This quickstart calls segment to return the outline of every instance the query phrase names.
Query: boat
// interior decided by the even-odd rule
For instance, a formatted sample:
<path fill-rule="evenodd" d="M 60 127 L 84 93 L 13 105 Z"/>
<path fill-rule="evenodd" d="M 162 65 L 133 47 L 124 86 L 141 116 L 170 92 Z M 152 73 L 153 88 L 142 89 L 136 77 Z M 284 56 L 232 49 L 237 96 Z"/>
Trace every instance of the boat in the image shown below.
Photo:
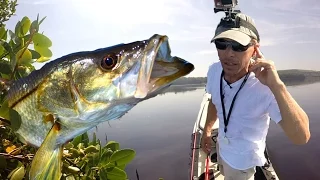
<path fill-rule="evenodd" d="M 207 115 L 207 111 L 210 100 L 211 94 L 205 93 L 202 100 L 196 122 L 195 122 L 191 139 L 191 147 L 189 175 L 189 180 L 224 180 L 224 177 L 219 170 L 217 159 L 217 154 L 215 149 L 218 135 L 218 131 L 219 125 L 218 118 L 212 128 L 212 144 L 213 146 L 212 151 L 209 156 L 201 150 L 200 144 L 201 138 L 203 131 Z M 278 176 L 273 168 L 270 160 L 268 154 L 267 147 L 265 151 L 265 156 L 268 162 L 262 167 L 258 166 L 256 167 L 255 180 L 279 180 Z"/>

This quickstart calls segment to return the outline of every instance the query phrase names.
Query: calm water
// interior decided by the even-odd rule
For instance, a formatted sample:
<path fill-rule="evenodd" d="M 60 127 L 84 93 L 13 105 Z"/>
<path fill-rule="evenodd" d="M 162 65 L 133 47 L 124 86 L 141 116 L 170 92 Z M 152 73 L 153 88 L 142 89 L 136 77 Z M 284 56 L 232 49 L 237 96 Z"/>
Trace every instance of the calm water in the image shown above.
<path fill-rule="evenodd" d="M 182 180 L 187 179 L 188 175 L 190 146 L 192 129 L 198 113 L 204 92 L 204 88 L 198 88 L 179 93 L 170 92 L 141 103 L 134 108 L 120 120 L 102 124 L 99 126 L 97 135 L 104 143 L 106 134 L 108 135 L 108 140 L 114 140 L 119 142 L 122 148 L 133 148 L 137 152 L 136 157 L 132 163 L 126 168 L 130 179 L 137 180 L 135 173 L 137 168 L 141 180 L 158 180 L 161 176 L 166 180 L 180 179 Z M 312 136 L 308 144 L 303 146 L 295 146 L 286 138 L 279 127 L 272 122 L 267 141 L 269 148 L 269 152 L 275 167 L 281 180 L 304 179 L 320 179 L 320 171 L 318 170 L 320 157 L 320 144 L 316 144 L 320 139 L 320 124 L 319 120 L 320 112 L 320 99 L 319 95 L 320 89 L 320 82 L 315 84 L 287 87 L 292 95 L 308 114 L 310 119 L 310 125 Z"/>

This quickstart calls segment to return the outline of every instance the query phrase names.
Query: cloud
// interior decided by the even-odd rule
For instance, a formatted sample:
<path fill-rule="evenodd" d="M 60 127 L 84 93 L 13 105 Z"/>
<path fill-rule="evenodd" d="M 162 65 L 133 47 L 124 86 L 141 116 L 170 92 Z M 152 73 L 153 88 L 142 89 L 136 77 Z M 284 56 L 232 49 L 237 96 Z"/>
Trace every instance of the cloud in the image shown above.
<path fill-rule="evenodd" d="M 276 38 L 272 38 L 268 37 L 270 38 L 265 38 L 261 39 L 260 45 L 264 47 L 267 46 L 272 46 L 278 44 Z"/>
<path fill-rule="evenodd" d="M 38 5 L 47 5 L 52 4 L 50 5 L 54 4 L 58 4 L 63 2 L 63 0 L 22 0 L 17 3 L 19 4 L 23 4 Z"/>
<path fill-rule="evenodd" d="M 174 24 L 174 22 L 177 16 L 192 16 L 202 13 L 196 8 L 194 8 L 190 0 L 185 1 L 183 0 L 177 0 L 173 1 L 169 0 L 154 1 L 150 0 L 137 0 L 133 1 L 123 0 L 110 1 L 102 0 L 89 1 L 85 0 L 70 0 L 74 10 L 78 11 L 81 16 L 97 21 L 104 20 L 100 22 L 103 23 L 109 22 L 115 25 L 134 25 L 138 26 L 142 24 L 166 24 L 170 25 Z"/>
<path fill-rule="evenodd" d="M 34 5 L 45 4 L 53 3 L 49 1 L 51 0 L 39 0 L 41 1 L 37 1 L 33 2 Z"/>
<path fill-rule="evenodd" d="M 257 10 L 256 23 L 260 23 L 264 21 L 268 21 L 269 25 L 265 28 L 272 29 L 281 31 L 284 30 L 288 30 L 300 28 L 320 28 L 319 22 L 320 20 L 320 10 L 319 12 L 320 6 L 318 0 L 308 0 L 307 2 L 302 0 L 268 0 L 260 1 L 250 0 L 254 8 L 254 11 Z"/>
<path fill-rule="evenodd" d="M 260 34 L 262 40 L 261 44 L 263 45 L 272 46 L 277 45 L 282 43 L 286 43 L 291 42 L 289 43 L 301 42 L 306 41 L 304 42 L 309 42 L 313 39 L 308 39 L 314 37 L 310 36 L 315 30 L 320 29 L 320 22 L 319 24 L 320 18 L 318 17 L 306 17 L 298 16 L 294 19 L 290 19 L 286 18 L 282 21 L 283 20 L 278 20 L 278 22 L 272 19 L 272 17 L 265 18 L 261 17 L 255 19 L 255 21 Z"/>
<path fill-rule="evenodd" d="M 316 44 L 320 43 L 320 41 L 311 41 L 313 40 L 306 41 L 300 40 L 293 43 L 296 44 Z"/>
<path fill-rule="evenodd" d="M 255 5 L 253 6 L 262 10 L 267 11 L 271 14 L 276 14 L 286 16 L 304 16 L 318 16 L 318 18 L 320 14 L 319 10 L 320 8 L 318 0 L 308 0 L 307 2 L 303 0 L 272 0 L 258 1 L 252 0 L 251 2 Z"/>
<path fill-rule="evenodd" d="M 202 50 L 197 52 L 196 54 L 203 55 L 210 55 L 217 54 L 217 51 L 215 50 L 210 49 L 208 50 Z"/>
<path fill-rule="evenodd" d="M 301 4 L 301 0 L 270 0 L 265 4 L 266 6 L 264 7 L 275 9 L 282 11 L 291 11 L 295 9 L 295 8 Z"/>

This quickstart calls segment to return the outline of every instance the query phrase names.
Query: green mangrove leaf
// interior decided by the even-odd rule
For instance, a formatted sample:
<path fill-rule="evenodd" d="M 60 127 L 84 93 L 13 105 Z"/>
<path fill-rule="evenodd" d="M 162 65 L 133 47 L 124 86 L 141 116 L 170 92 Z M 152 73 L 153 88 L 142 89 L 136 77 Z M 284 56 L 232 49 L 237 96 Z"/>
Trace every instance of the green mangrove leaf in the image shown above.
<path fill-rule="evenodd" d="M 64 147 L 64 148 L 69 149 L 74 147 L 75 146 L 71 143 L 67 143 Z"/>
<path fill-rule="evenodd" d="M 18 21 L 15 27 L 15 36 L 20 37 L 22 36 L 22 27 L 21 29 L 22 25 L 21 27 L 21 21 Z"/>
<path fill-rule="evenodd" d="M 34 48 L 41 56 L 49 58 L 52 57 L 52 53 L 50 49 L 47 47 L 36 46 L 35 44 Z"/>
<path fill-rule="evenodd" d="M 25 35 L 28 31 L 30 29 L 31 23 L 30 19 L 26 16 L 22 18 L 21 22 L 22 34 Z"/>
<path fill-rule="evenodd" d="M 52 42 L 51 41 L 48 37 L 43 34 L 37 33 L 36 32 L 33 36 L 33 40 L 32 38 L 35 48 L 36 46 L 43 47 L 47 47 L 47 48 L 52 46 Z"/>
<path fill-rule="evenodd" d="M 18 64 L 26 64 L 31 63 L 32 59 L 32 53 L 28 50 L 30 49 L 21 49 L 17 52 L 16 57 L 17 61 L 18 59 Z"/>
<path fill-rule="evenodd" d="M 107 171 L 105 169 L 101 169 L 100 168 L 99 173 L 100 180 L 108 180 Z"/>
<path fill-rule="evenodd" d="M 3 56 L 5 52 L 5 48 L 0 44 L 0 56 L 2 57 Z"/>
<path fill-rule="evenodd" d="M 43 57 L 38 58 L 36 61 L 40 63 L 46 62 L 47 61 L 51 59 L 49 57 L 45 57 L 41 56 Z"/>
<path fill-rule="evenodd" d="M 22 165 L 23 166 L 18 167 L 11 172 L 8 176 L 9 179 L 10 177 L 10 180 L 23 180 L 24 177 L 26 172 L 25 169 L 26 168 Z"/>
<path fill-rule="evenodd" d="M 40 31 L 39 30 L 39 25 L 37 20 L 34 20 L 31 24 L 29 31 L 31 33 L 35 31 L 36 32 Z"/>
<path fill-rule="evenodd" d="M 77 147 L 80 142 L 81 144 L 82 140 L 82 136 L 81 135 L 76 137 L 75 137 L 72 142 L 75 148 L 76 147 Z"/>
<path fill-rule="evenodd" d="M 78 173 L 80 170 L 78 167 L 68 166 L 68 170 L 73 173 Z"/>
<path fill-rule="evenodd" d="M 86 147 L 87 146 L 88 146 L 89 141 L 89 137 L 87 132 L 86 132 L 82 134 L 82 141 Z"/>
<path fill-rule="evenodd" d="M 7 31 L 3 25 L 1 28 L 0 26 L 0 39 L 5 40 L 7 39 Z"/>
<path fill-rule="evenodd" d="M 0 169 L 5 169 L 7 167 L 7 163 L 5 157 L 1 155 L 0 156 Z"/>
<path fill-rule="evenodd" d="M 40 53 L 37 52 L 37 51 L 30 49 L 28 50 L 30 51 L 32 55 L 32 59 L 39 59 L 41 57 Z"/>
<path fill-rule="evenodd" d="M 91 145 L 83 150 L 85 151 L 83 152 L 88 153 L 94 153 L 99 152 L 99 148 L 98 150 L 95 146 Z"/>
<path fill-rule="evenodd" d="M 4 61 L 0 61 L 0 73 L 7 74 L 8 74 L 8 75 L 12 73 L 10 66 L 10 64 Z M 0 47 L 1 49 L 1 45 Z"/>
<path fill-rule="evenodd" d="M 98 165 L 99 161 L 99 157 L 98 153 L 93 153 L 95 154 L 87 154 L 86 156 L 88 159 L 88 164 L 90 167 L 94 167 Z"/>
<path fill-rule="evenodd" d="M 46 18 L 46 16 L 39 21 L 39 26 Z"/>
<path fill-rule="evenodd" d="M 97 145 L 96 135 L 95 131 L 93 134 L 93 138 L 92 141 L 87 145 L 95 145 L 93 146 Z"/>
<path fill-rule="evenodd" d="M 110 161 L 110 158 L 113 153 L 111 150 L 107 150 L 105 151 L 104 151 L 101 157 L 100 162 L 102 166 L 103 166 L 107 165 Z"/>
<path fill-rule="evenodd" d="M 108 149 L 109 147 L 112 151 L 116 151 L 120 149 L 120 144 L 114 141 L 110 141 L 105 145 L 104 149 Z"/>
<path fill-rule="evenodd" d="M 70 175 L 66 177 L 66 180 L 76 180 L 76 178 L 72 175 Z"/>
<path fill-rule="evenodd" d="M 127 177 L 126 172 L 116 167 L 113 167 L 105 169 L 107 170 L 107 176 L 109 180 L 126 180 Z"/>
<path fill-rule="evenodd" d="M 127 164 L 132 161 L 135 156 L 135 151 L 131 149 L 122 149 L 118 151 L 117 151 L 111 155 L 110 160 L 112 162 L 116 162 L 118 166 L 119 165 Z"/>
<path fill-rule="evenodd" d="M 11 126 L 14 131 L 18 130 L 20 128 L 21 124 L 21 117 L 18 112 L 13 109 L 11 109 L 9 110 L 10 118 Z"/>
<path fill-rule="evenodd" d="M 8 106 L 8 102 L 6 99 L 1 106 L 0 109 L 0 117 L 2 117 L 8 120 L 10 120 L 10 116 L 9 112 L 10 110 Z"/>

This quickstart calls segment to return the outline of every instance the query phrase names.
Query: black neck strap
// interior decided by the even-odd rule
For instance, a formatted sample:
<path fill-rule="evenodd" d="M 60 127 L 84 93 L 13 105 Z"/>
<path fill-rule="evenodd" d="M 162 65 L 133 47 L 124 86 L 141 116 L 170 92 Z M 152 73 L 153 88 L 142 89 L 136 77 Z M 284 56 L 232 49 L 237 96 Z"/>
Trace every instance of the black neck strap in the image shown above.
<path fill-rule="evenodd" d="M 223 111 L 224 123 L 225 126 L 224 131 L 226 134 L 227 130 L 227 126 L 229 122 L 230 117 L 233 107 L 235 100 L 237 96 L 237 95 L 246 82 L 248 78 L 249 74 L 250 73 L 247 73 L 240 87 L 236 93 L 233 99 L 229 110 L 228 117 L 226 117 L 224 101 L 223 102 L 224 96 L 222 92 L 222 81 L 224 73 L 223 69 L 222 71 L 220 81 L 220 97 Z"/>

